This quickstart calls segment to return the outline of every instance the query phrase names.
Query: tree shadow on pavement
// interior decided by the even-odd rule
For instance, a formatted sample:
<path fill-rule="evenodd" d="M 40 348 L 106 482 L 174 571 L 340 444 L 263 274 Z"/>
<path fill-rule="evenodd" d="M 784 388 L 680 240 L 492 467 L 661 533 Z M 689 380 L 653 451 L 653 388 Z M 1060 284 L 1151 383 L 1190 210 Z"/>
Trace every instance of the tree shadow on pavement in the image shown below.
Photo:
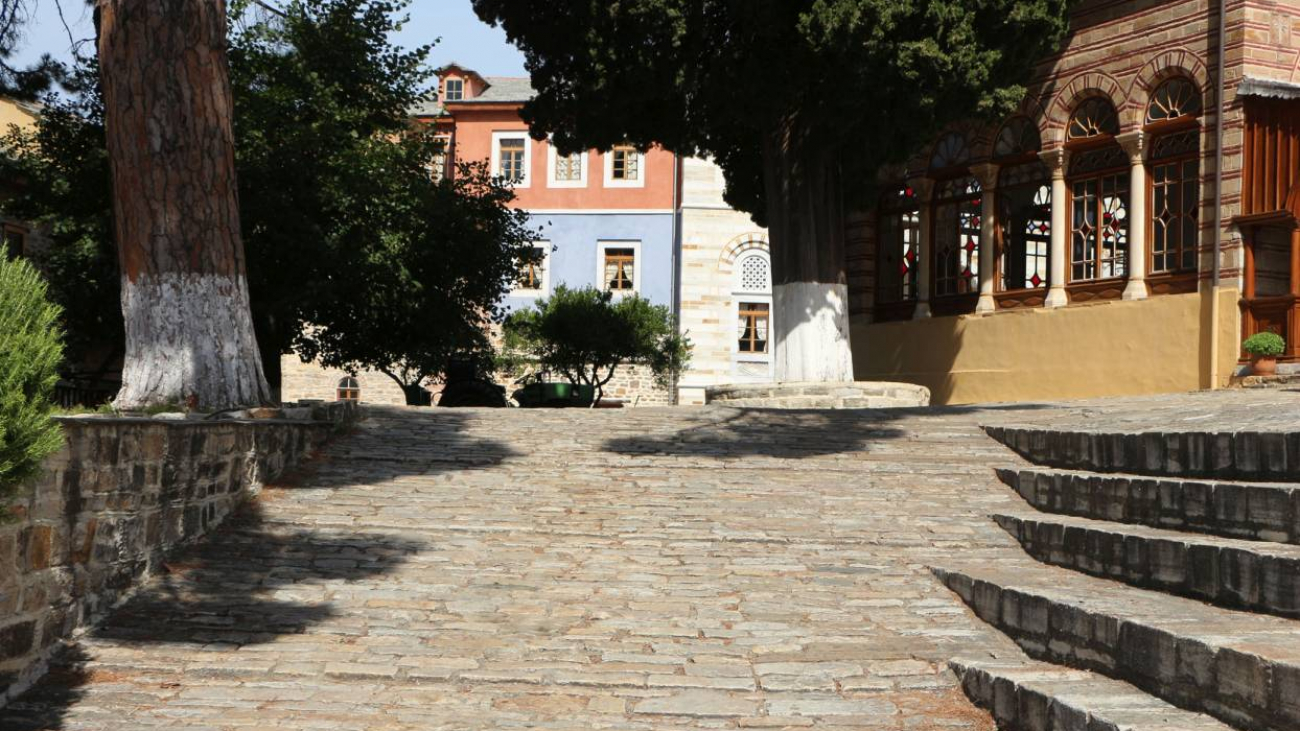
<path fill-rule="evenodd" d="M 687 456 L 723 460 L 754 456 L 795 459 L 866 451 L 870 442 L 906 437 L 907 431 L 891 424 L 900 417 L 886 410 L 804 410 L 718 408 L 698 411 L 692 418 L 683 420 L 691 425 L 666 434 L 646 434 L 608 439 L 603 446 L 606 451 L 626 456 L 647 455 Z"/>

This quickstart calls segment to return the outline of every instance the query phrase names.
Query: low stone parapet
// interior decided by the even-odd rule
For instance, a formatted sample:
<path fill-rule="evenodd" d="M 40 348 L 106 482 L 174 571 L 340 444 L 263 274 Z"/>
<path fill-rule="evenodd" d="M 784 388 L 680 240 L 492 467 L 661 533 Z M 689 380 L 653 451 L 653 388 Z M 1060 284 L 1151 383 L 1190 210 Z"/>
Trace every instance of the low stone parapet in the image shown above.
<path fill-rule="evenodd" d="M 0 505 L 0 707 L 39 677 L 61 642 L 126 597 L 132 587 L 153 571 L 171 549 L 191 542 L 215 528 L 249 496 L 308 457 L 342 423 L 357 417 L 355 407 L 323 405 L 271 411 L 240 419 L 188 418 L 175 414 L 169 418 L 61 417 L 66 446 L 46 462 L 42 475 L 8 505 Z"/>
<path fill-rule="evenodd" d="M 790 409 L 862 409 L 926 407 L 930 405 L 930 392 L 927 388 L 912 384 L 893 382 L 854 382 L 850 383 L 769 383 L 714 386 L 706 389 L 706 403 L 713 405 L 755 408 Z"/>

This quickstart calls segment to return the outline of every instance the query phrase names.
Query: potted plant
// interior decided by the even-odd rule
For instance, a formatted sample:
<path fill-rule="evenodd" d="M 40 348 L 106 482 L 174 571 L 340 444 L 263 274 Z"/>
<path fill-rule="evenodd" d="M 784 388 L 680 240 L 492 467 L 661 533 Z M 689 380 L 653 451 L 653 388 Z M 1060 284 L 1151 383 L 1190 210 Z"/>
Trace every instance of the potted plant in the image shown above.
<path fill-rule="evenodd" d="M 1286 344 L 1284 339 L 1278 334 L 1271 332 L 1260 332 L 1246 339 L 1242 345 L 1242 349 L 1251 356 L 1251 369 L 1253 375 L 1262 376 L 1270 376 L 1276 374 L 1277 362 L 1277 357 L 1285 351 Z"/>

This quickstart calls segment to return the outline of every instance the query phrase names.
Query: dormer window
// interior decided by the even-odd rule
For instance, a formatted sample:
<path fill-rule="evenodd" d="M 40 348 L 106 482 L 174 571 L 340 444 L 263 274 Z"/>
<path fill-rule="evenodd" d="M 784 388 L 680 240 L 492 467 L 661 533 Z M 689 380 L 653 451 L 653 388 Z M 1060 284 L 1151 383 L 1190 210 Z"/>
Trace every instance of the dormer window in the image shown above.
<path fill-rule="evenodd" d="M 460 101 L 464 99 L 464 80 L 457 78 L 446 79 L 445 86 L 445 101 L 449 102 Z"/>

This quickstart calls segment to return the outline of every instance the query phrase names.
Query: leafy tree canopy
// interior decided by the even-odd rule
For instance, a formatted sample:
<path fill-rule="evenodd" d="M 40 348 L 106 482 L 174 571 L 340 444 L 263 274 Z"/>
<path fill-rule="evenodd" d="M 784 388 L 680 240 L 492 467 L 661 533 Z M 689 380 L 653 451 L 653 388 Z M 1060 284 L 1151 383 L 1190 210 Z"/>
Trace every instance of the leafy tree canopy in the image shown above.
<path fill-rule="evenodd" d="M 392 371 L 405 386 L 439 373 L 434 354 L 447 352 L 454 343 L 471 350 L 481 347 L 483 326 L 510 285 L 520 261 L 535 256 L 521 214 L 507 208 L 511 193 L 471 171 L 457 184 L 440 184 L 431 178 L 430 165 L 441 150 L 431 131 L 412 123 L 408 110 L 428 95 L 432 76 L 426 64 L 430 46 L 403 51 L 388 40 L 400 28 L 407 3 L 378 0 L 298 0 L 273 13 L 250 7 L 249 0 L 236 0 L 231 7 L 230 56 L 242 225 L 253 314 L 264 363 L 274 384 L 281 354 L 293 350 L 348 368 L 374 367 Z M 51 99 L 35 133 L 11 132 L 0 172 L 27 182 L 5 208 L 7 214 L 48 225 L 53 241 L 40 263 L 50 271 L 56 300 L 64 305 L 72 342 L 121 343 L 122 333 L 112 221 L 111 186 L 95 66 L 89 61 L 78 70 L 82 94 Z M 305 337 L 307 322 L 318 326 Z"/>
<path fill-rule="evenodd" d="M 729 203 L 766 221 L 762 151 L 773 134 L 795 130 L 785 143 L 838 151 L 843 177 L 863 193 L 883 165 L 901 163 L 945 124 L 974 114 L 1003 114 L 1020 101 L 1033 63 L 1054 50 L 1066 33 L 1069 0 L 584 0 L 544 3 L 527 0 L 472 0 L 480 18 L 501 25 L 524 53 L 538 96 L 523 111 L 537 137 L 552 135 L 561 149 L 604 148 L 625 140 L 644 146 L 657 143 L 684 155 L 712 155 L 727 173 Z"/>
<path fill-rule="evenodd" d="M 654 305 L 639 296 L 626 296 L 614 301 L 612 293 L 589 287 L 575 290 L 560 284 L 550 297 L 537 302 L 533 308 L 512 313 L 504 323 L 503 365 L 516 375 L 533 363 L 545 373 L 558 374 L 574 385 L 589 385 L 596 389 L 598 401 L 620 365 L 636 365 L 649 368 L 661 387 L 665 387 L 688 365 L 691 345 L 678 331 L 667 307 Z"/>

